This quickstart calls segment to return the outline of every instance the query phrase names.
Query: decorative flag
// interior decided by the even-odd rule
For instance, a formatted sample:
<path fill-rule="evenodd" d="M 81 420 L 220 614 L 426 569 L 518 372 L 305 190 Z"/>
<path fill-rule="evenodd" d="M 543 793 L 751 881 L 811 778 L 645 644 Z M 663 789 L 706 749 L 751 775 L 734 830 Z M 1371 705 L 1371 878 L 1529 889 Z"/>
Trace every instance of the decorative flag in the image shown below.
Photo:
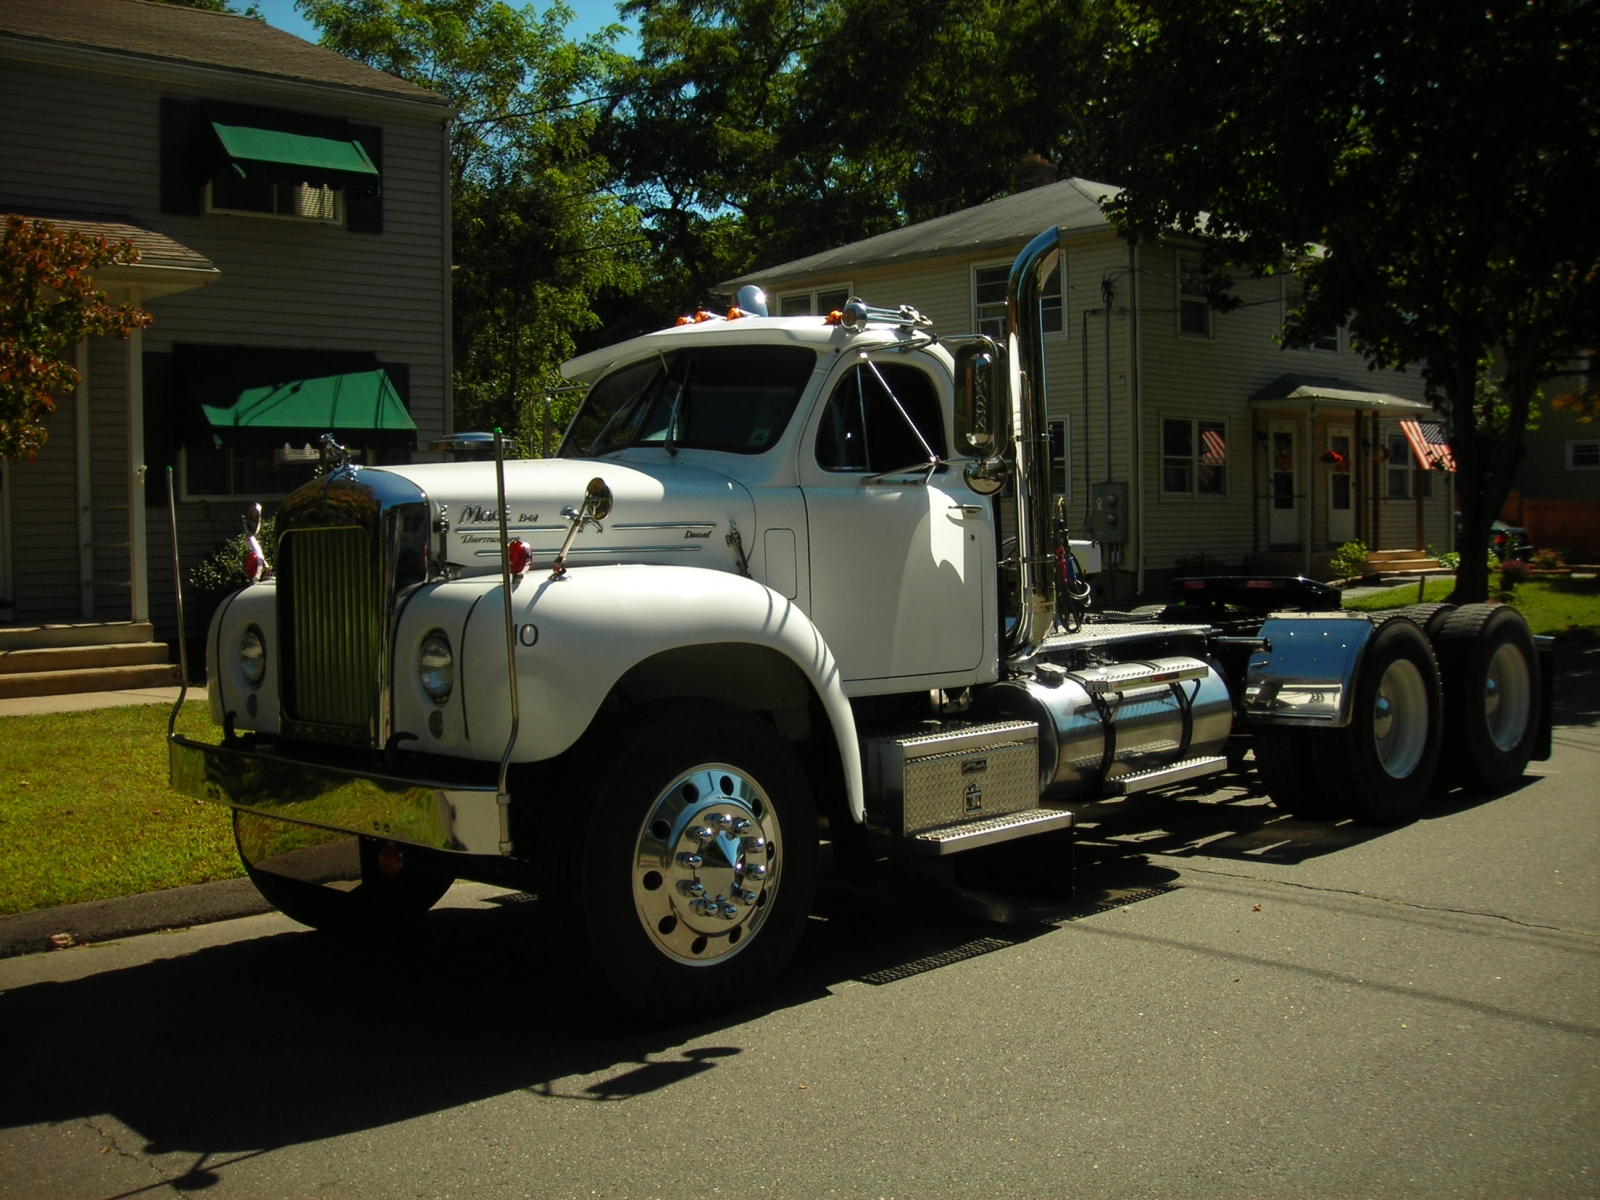
<path fill-rule="evenodd" d="M 1436 421 L 1400 420 L 1399 425 L 1410 447 L 1418 467 L 1423 470 L 1439 470 L 1454 473 L 1455 466 L 1442 424 Z"/>

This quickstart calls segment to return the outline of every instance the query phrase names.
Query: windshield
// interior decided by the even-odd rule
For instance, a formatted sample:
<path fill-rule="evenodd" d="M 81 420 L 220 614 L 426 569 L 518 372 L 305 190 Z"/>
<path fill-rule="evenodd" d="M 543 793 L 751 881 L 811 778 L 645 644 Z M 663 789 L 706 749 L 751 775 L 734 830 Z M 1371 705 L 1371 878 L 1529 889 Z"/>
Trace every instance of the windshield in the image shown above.
<path fill-rule="evenodd" d="M 761 454 L 778 442 L 815 367 L 816 353 L 805 347 L 760 345 L 708 347 L 679 350 L 624 366 L 601 379 L 587 394 L 559 453 L 562 458 L 594 457 L 630 446 L 649 445 L 672 446 L 747 454 Z"/>

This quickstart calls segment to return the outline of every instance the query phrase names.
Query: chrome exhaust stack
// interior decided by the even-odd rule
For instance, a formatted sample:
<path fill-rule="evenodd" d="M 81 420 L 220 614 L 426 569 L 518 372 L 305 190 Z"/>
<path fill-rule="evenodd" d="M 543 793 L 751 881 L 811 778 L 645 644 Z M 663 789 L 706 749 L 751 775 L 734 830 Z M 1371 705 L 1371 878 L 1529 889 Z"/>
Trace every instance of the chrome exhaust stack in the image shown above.
<path fill-rule="evenodd" d="M 1055 611 L 1055 583 L 1051 568 L 1051 508 L 1044 352 L 1040 299 L 1044 284 L 1059 262 L 1059 230 L 1054 226 L 1037 235 L 1015 259 L 1008 279 L 1007 314 L 1015 462 L 1017 541 L 1017 621 L 1005 634 L 1003 656 L 1013 671 L 1025 672 L 1032 668 L 1030 661 L 1052 628 Z"/>

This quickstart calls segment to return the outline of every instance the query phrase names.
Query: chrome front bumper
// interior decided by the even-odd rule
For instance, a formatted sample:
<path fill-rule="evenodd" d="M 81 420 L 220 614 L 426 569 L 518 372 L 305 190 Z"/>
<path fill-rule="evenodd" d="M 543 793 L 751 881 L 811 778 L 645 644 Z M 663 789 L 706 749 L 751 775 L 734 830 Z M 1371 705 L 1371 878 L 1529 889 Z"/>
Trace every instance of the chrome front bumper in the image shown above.
<path fill-rule="evenodd" d="M 172 788 L 180 794 L 271 817 L 334 830 L 459 853 L 497 855 L 510 849 L 503 839 L 503 814 L 496 788 L 397 778 L 296 761 L 265 752 L 199 743 L 175 734 L 169 738 L 169 775 Z"/>

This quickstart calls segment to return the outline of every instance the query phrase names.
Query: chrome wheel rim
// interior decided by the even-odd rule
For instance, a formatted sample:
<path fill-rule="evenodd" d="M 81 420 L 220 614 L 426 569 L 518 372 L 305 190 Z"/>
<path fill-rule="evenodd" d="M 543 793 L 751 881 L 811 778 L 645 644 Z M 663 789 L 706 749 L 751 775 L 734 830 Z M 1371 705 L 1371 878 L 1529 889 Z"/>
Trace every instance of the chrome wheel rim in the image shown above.
<path fill-rule="evenodd" d="M 1484 709 L 1489 733 L 1496 746 L 1503 752 L 1510 752 L 1524 739 L 1530 714 L 1532 685 L 1526 659 L 1516 646 L 1508 643 L 1500 646 L 1491 658 L 1485 678 L 1484 695 Z"/>
<path fill-rule="evenodd" d="M 1409 777 L 1420 762 L 1426 746 L 1429 720 L 1427 691 L 1421 673 L 1414 663 L 1406 659 L 1399 659 L 1389 664 L 1381 678 L 1374 703 L 1373 734 L 1378 759 L 1386 773 L 1397 780 Z"/>
<path fill-rule="evenodd" d="M 701 764 L 677 776 L 655 799 L 639 828 L 632 868 L 632 885 L 637 915 L 653 944 L 670 958 L 689 965 L 708 965 L 724 961 L 749 946 L 772 911 L 781 872 L 781 830 L 764 790 L 742 770 L 725 764 Z"/>

